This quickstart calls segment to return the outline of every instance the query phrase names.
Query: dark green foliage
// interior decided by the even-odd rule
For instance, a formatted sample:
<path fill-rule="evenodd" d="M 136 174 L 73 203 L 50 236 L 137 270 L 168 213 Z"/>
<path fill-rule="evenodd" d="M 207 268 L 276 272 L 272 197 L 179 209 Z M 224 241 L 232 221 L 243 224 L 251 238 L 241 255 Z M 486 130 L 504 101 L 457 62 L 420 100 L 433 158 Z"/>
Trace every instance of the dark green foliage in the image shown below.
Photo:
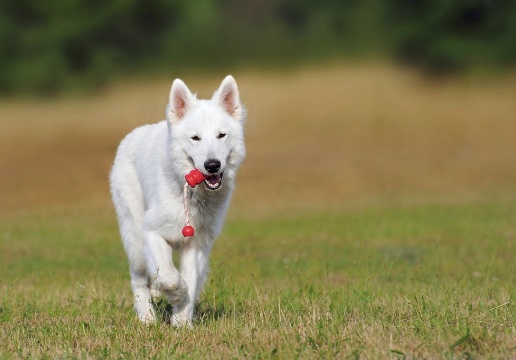
<path fill-rule="evenodd" d="M 440 0 L 426 0 L 422 1 L 404 0 L 396 0 L 391 2 L 387 17 L 393 22 L 393 41 L 395 54 L 405 62 L 421 65 L 425 70 L 444 72 L 461 70 L 473 66 L 506 66 L 516 63 L 516 2 L 509 0 L 458 0 L 454 1 Z"/>
<path fill-rule="evenodd" d="M 166 32 L 174 27 L 178 7 L 159 0 L 141 1 L 136 0 L 107 2 L 101 1 L 70 0 L 65 2 L 52 0 L 43 2 L 32 0 L 21 1 L 5 0 L 0 3 L 0 59 L 2 66 L 0 74 L 0 91 L 7 92 L 29 91 L 40 93 L 52 93 L 79 81 L 86 85 L 97 84 L 109 75 L 134 69 L 144 64 L 148 57 L 162 47 Z"/>
<path fill-rule="evenodd" d="M 516 2 L 509 0 L 480 0 L 434 1 L 394 0 L 387 2 L 349 0 L 345 1 L 276 0 L 265 2 L 250 0 L 167 1 L 163 0 L 113 0 L 108 2 L 95 0 L 44 1 L 28 0 L 1 0 L 0 8 L 0 93 L 26 92 L 49 95 L 72 88 L 97 86 L 111 77 L 134 72 L 168 70 L 189 67 L 233 67 L 240 64 L 269 65 L 288 64 L 333 56 L 345 56 L 375 52 L 392 52 L 399 58 L 431 70 L 458 70 L 473 66 L 507 66 L 516 62 Z"/>

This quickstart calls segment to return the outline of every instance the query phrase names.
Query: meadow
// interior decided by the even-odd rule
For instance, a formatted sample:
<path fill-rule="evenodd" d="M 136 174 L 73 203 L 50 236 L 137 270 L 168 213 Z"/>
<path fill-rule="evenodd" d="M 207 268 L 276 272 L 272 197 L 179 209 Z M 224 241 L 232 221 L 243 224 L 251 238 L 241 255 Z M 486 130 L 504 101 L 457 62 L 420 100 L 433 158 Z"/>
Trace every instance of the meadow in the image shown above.
<path fill-rule="evenodd" d="M 194 330 L 174 329 L 165 323 L 171 309 L 163 298 L 155 303 L 164 322 L 149 326 L 139 324 L 133 312 L 128 270 L 108 192 L 107 176 L 120 138 L 137 125 L 162 120 L 171 79 L 125 79 L 92 95 L 43 100 L 23 99 L 2 100 L 0 109 L 0 358 L 479 358 L 516 358 L 516 101 L 516 77 L 510 74 L 492 79 L 481 74 L 456 80 L 429 79 L 392 65 L 368 63 L 296 68 L 284 72 L 243 70 L 234 74 L 249 112 L 247 127 L 248 158 L 242 167 L 226 225 L 212 252 L 210 276 L 198 307 Z M 225 74 L 179 74 L 199 97 L 209 97 Z"/>

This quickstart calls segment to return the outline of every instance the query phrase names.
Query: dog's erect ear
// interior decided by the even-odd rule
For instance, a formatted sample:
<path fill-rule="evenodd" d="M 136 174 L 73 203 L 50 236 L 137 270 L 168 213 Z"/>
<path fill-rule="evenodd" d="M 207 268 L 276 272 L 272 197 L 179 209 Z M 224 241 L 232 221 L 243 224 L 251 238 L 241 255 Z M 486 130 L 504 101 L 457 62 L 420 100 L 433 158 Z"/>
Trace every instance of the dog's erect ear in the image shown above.
<path fill-rule="evenodd" d="M 182 119 L 195 100 L 195 96 L 191 92 L 183 81 L 179 79 L 175 79 L 172 85 L 169 97 L 169 102 L 166 113 L 167 119 L 169 121 L 172 123 L 176 122 Z"/>
<path fill-rule="evenodd" d="M 222 82 L 219 88 L 215 93 L 213 97 L 213 100 L 217 101 L 222 108 L 231 116 L 238 120 L 242 120 L 243 115 L 244 111 L 242 106 L 240 102 L 239 93 L 235 79 L 229 74 Z"/>

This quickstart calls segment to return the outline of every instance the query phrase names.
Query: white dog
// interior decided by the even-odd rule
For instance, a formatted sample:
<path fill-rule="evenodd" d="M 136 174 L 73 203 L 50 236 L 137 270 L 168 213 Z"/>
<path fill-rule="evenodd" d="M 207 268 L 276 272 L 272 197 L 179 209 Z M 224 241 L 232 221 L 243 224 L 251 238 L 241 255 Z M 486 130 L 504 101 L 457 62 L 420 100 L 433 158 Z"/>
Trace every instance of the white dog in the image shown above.
<path fill-rule="evenodd" d="M 237 169 L 245 157 L 244 136 L 243 132 L 246 112 L 240 101 L 238 88 L 233 76 L 227 76 L 209 101 L 197 99 L 180 79 L 176 79 L 172 85 L 166 112 L 167 119 L 156 124 L 139 127 L 126 136 L 119 146 L 110 177 L 111 192 L 118 219 L 121 236 L 129 260 L 132 290 L 135 298 L 135 310 L 139 319 L 146 323 L 156 321 L 156 315 L 152 305 L 151 294 L 156 297 L 161 291 L 175 307 L 171 323 L 176 326 L 191 326 L 195 303 L 206 279 L 208 271 L 208 257 L 214 241 L 220 232 L 233 188 Z M 195 229 L 195 236 L 187 237 L 182 236 L 182 229 L 187 219 L 183 194 L 186 174 L 194 168 L 199 169 L 207 179 L 196 188 L 188 188 L 190 222 Z M 181 251 L 179 272 L 173 265 L 172 249 Z"/>

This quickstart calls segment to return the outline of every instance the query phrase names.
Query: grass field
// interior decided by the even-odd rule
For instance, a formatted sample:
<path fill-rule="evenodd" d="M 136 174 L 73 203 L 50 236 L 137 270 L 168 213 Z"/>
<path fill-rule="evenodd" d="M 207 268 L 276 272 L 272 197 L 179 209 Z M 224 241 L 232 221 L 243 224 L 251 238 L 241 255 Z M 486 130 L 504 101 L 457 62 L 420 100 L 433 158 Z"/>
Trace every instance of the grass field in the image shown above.
<path fill-rule="evenodd" d="M 174 329 L 164 323 L 148 327 L 139 324 L 133 314 L 127 263 L 108 196 L 107 175 L 118 141 L 134 126 L 161 119 L 171 79 L 155 81 L 127 80 L 90 97 L 41 101 L 13 100 L 0 103 L 0 341 L 0 358 L 315 358 L 516 358 L 516 339 L 516 79 L 512 76 L 489 81 L 479 78 L 442 82 L 419 78 L 416 74 L 387 65 L 367 64 L 298 69 L 285 74 L 248 72 L 234 73 L 249 111 L 247 133 L 248 157 L 238 177 L 237 188 L 226 226 L 212 253 L 211 273 L 198 309 L 194 330 Z M 189 74 L 182 77 L 202 97 L 209 96 L 222 77 Z M 156 303 L 164 320 L 170 314 L 166 300 Z"/>

